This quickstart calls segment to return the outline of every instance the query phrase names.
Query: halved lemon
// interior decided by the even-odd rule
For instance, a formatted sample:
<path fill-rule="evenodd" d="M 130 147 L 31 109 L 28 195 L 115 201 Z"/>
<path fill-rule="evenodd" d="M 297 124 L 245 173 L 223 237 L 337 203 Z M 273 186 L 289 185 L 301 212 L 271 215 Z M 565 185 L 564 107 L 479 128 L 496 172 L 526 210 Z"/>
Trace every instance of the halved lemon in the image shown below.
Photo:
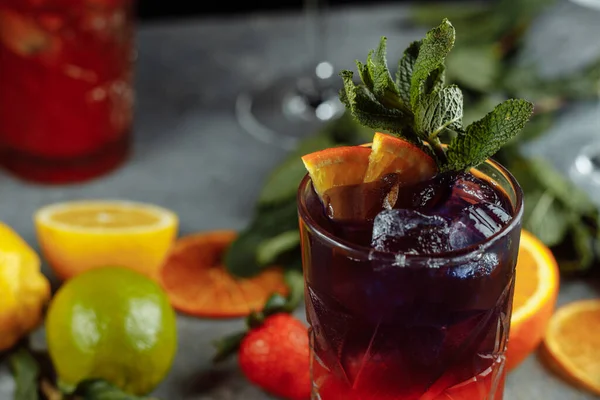
<path fill-rule="evenodd" d="M 544 352 L 547 360 L 552 368 L 566 379 L 580 387 L 600 396 L 600 333 L 600 298 L 591 300 L 581 300 L 561 307 L 552 318 L 544 338 Z"/>
<path fill-rule="evenodd" d="M 223 253 L 237 236 L 237 232 L 225 230 L 205 232 L 189 235 L 179 239 L 173 248 L 161 272 L 161 282 L 174 308 L 187 314 L 202 317 L 232 317 L 247 316 L 250 312 L 261 310 L 270 296 L 274 293 L 287 294 L 288 290 L 284 280 L 282 269 L 276 267 L 266 268 L 253 278 L 239 279 L 229 274 L 222 262 Z"/>
<path fill-rule="evenodd" d="M 154 279 L 158 278 L 159 270 L 177 234 L 178 224 L 178 217 L 171 211 L 161 207 L 149 204 L 125 201 L 98 200 L 96 201 L 76 201 L 54 204 L 44 207 L 37 211 L 34 217 L 38 238 L 43 254 L 55 273 L 62 279 L 67 279 L 93 268 L 108 266 L 119 266 L 133 269 Z"/>
<path fill-rule="evenodd" d="M 538 347 L 542 340 L 545 330 L 554 311 L 559 287 L 559 273 L 556 261 L 551 251 L 538 239 L 527 231 L 522 231 L 518 259 L 516 269 L 516 278 L 513 303 L 513 310 L 507 354 L 507 369 L 513 369 Z"/>
<path fill-rule="evenodd" d="M 434 160 L 422 150 L 416 146 L 406 141 L 390 135 L 376 132 L 374 136 L 372 146 L 372 151 L 370 155 L 368 168 L 364 178 L 364 182 L 370 182 L 378 180 L 383 176 L 391 173 L 395 173 L 399 175 L 401 183 L 405 184 L 416 183 L 433 177 L 437 172 L 437 166 Z"/>

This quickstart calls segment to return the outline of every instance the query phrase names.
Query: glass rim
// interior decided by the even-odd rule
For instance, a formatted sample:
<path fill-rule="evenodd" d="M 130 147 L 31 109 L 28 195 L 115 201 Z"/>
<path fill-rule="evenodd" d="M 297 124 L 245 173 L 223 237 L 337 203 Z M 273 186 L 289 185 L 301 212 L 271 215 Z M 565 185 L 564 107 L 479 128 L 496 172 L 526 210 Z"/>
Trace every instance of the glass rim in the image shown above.
<path fill-rule="evenodd" d="M 307 208 L 303 194 L 307 186 L 312 183 L 309 173 L 305 175 L 300 184 L 297 194 L 297 200 L 299 217 L 305 222 L 319 239 L 343 251 L 350 257 L 360 260 L 379 260 L 385 262 L 397 262 L 397 255 L 402 255 L 403 263 L 409 267 L 411 263 L 418 264 L 425 264 L 433 268 L 443 266 L 449 261 L 456 263 L 462 263 L 470 261 L 483 255 L 486 250 L 511 233 L 521 222 L 524 206 L 522 189 L 514 177 L 504 166 L 491 158 L 484 162 L 502 174 L 511 185 L 515 193 L 514 215 L 511 221 L 494 234 L 481 243 L 475 244 L 459 249 L 428 255 L 387 252 L 356 244 L 344 240 L 327 231 L 312 218 Z M 442 264 L 436 263 L 436 261 L 447 261 Z"/>

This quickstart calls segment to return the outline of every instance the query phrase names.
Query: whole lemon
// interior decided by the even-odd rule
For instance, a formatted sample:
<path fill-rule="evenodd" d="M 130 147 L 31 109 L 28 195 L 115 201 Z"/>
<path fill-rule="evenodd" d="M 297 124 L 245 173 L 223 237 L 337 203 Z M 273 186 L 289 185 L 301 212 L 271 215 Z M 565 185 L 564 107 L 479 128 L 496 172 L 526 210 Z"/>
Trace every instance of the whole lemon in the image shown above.
<path fill-rule="evenodd" d="M 40 266 L 41 262 L 38 256 L 28 244 L 10 227 L 0 222 L 0 352 L 9 348 L 16 344 L 20 338 L 26 335 L 42 322 L 44 308 L 50 297 L 50 284 L 41 271 Z"/>
<path fill-rule="evenodd" d="M 103 379 L 129 393 L 139 395 L 147 394 L 160 383 L 171 367 L 177 347 L 176 317 L 166 295 L 154 281 L 133 270 L 117 267 L 102 267 L 84 273 L 66 282 L 59 290 L 51 302 L 46 319 L 46 331 L 49 352 L 62 385 L 72 387 L 81 381 L 90 378 Z"/>

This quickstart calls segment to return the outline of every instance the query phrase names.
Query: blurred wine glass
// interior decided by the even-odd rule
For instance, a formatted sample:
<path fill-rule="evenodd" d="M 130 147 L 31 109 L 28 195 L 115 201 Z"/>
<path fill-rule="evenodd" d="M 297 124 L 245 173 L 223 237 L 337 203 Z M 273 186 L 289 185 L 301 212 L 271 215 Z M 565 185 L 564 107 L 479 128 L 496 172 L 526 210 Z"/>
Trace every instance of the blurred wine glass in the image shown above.
<path fill-rule="evenodd" d="M 594 132 L 590 132 L 590 141 L 580 149 L 572 165 L 570 173 L 572 178 L 577 182 L 588 188 L 588 190 L 600 195 L 600 77 L 596 83 L 596 92 L 597 94 L 594 107 L 595 112 L 594 123 L 592 124 Z M 596 13 L 600 18 L 600 0 L 569 0 L 582 7 L 588 8 L 592 12 Z"/>
<path fill-rule="evenodd" d="M 236 101 L 236 117 L 243 129 L 260 141 L 287 149 L 294 148 L 299 139 L 313 132 L 322 124 L 339 117 L 345 110 L 338 98 L 339 81 L 335 79 L 334 65 L 326 58 L 324 10 L 326 6 L 326 0 L 304 0 L 303 6 L 308 52 L 307 58 L 311 61 L 303 75 L 284 76 L 239 95 Z"/>

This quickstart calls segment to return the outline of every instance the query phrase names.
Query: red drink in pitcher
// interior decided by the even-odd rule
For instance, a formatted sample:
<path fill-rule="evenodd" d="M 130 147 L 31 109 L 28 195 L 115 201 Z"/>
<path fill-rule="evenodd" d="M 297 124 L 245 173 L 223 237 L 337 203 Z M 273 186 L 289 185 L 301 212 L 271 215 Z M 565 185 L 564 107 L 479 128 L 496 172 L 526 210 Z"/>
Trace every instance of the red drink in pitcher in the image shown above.
<path fill-rule="evenodd" d="M 133 95 L 132 87 L 133 47 L 133 0 L 0 0 L 0 164 L 22 178 L 40 182 L 57 183 L 80 181 L 99 175 L 114 168 L 122 162 L 128 153 L 131 138 Z"/>

